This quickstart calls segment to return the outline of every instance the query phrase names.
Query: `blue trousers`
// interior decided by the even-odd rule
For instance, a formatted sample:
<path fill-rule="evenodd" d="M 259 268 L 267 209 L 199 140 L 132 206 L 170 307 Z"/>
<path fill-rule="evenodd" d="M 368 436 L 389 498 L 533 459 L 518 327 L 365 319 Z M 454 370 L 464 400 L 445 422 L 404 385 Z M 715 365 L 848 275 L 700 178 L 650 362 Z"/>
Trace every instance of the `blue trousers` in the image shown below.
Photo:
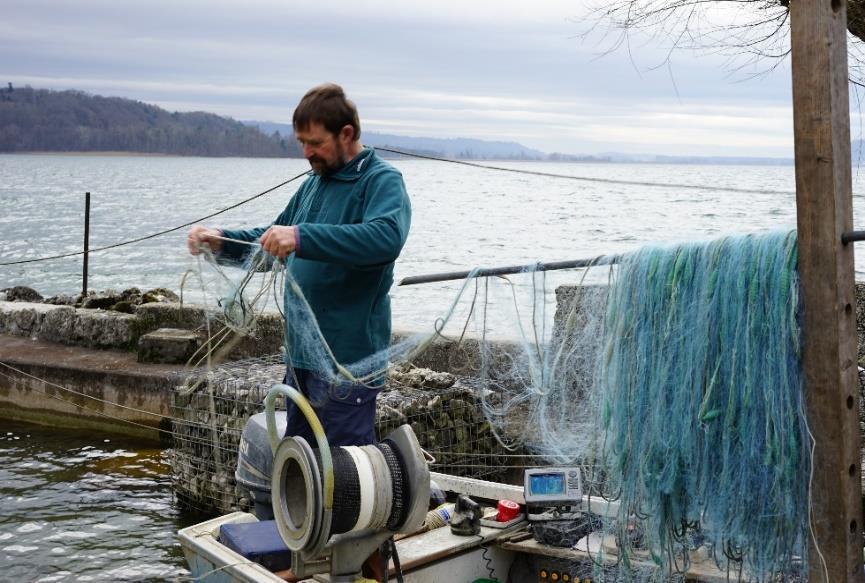
<path fill-rule="evenodd" d="M 310 370 L 289 368 L 286 373 L 284 383 L 297 389 L 310 401 L 325 430 L 330 446 L 365 445 L 375 443 L 374 422 L 378 389 L 371 389 L 365 386 L 351 383 L 331 383 Z M 306 418 L 293 402 L 289 401 L 287 405 L 287 419 L 286 436 L 300 436 L 307 440 L 313 448 L 317 448 L 317 443 Z"/>

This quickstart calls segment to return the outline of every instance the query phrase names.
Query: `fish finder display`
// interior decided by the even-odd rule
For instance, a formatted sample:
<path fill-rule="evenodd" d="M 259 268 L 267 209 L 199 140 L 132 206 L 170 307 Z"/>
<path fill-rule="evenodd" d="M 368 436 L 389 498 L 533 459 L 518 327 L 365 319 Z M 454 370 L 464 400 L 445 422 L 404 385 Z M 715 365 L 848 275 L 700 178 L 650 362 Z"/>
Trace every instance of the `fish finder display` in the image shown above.
<path fill-rule="evenodd" d="M 530 476 L 530 490 L 532 495 L 556 495 L 565 493 L 565 477 L 563 473 L 544 473 L 542 474 L 534 474 Z"/>

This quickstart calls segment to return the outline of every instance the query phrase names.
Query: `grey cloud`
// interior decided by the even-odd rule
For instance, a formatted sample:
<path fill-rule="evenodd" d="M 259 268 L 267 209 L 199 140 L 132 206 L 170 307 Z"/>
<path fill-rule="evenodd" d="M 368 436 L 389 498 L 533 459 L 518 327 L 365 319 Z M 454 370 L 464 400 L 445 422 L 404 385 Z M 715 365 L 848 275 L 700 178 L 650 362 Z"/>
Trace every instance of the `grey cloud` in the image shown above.
<path fill-rule="evenodd" d="M 307 87 L 325 80 L 341 82 L 356 99 L 364 114 L 392 131 L 401 122 L 420 131 L 427 127 L 456 136 L 468 131 L 484 136 L 547 135 L 560 124 L 562 137 L 555 147 L 535 142 L 526 145 L 549 150 L 584 151 L 596 142 L 579 138 L 579 123 L 633 121 L 637 112 L 677 107 L 685 111 L 729 104 L 789 104 L 789 82 L 783 71 L 752 82 L 732 83 L 726 79 L 719 58 L 697 60 L 682 54 L 674 55 L 673 80 L 665 69 L 639 72 L 624 53 L 597 58 L 601 47 L 575 38 L 582 26 L 562 18 L 560 3 L 522 21 L 516 11 L 499 18 L 495 10 L 475 9 L 463 20 L 450 3 L 440 10 L 413 8 L 409 3 L 348 5 L 327 0 L 312 5 L 293 2 L 111 2 L 80 0 L 75 3 L 5 0 L 0 41 L 0 80 L 42 79 L 44 87 L 75 88 L 151 101 L 167 107 L 210 110 L 242 119 L 287 113 Z M 525 100 L 526 108 L 509 105 L 459 104 L 459 95 Z M 637 65 L 642 68 L 663 61 L 662 51 L 646 46 Z M 420 93 L 442 96 L 422 100 Z"/>

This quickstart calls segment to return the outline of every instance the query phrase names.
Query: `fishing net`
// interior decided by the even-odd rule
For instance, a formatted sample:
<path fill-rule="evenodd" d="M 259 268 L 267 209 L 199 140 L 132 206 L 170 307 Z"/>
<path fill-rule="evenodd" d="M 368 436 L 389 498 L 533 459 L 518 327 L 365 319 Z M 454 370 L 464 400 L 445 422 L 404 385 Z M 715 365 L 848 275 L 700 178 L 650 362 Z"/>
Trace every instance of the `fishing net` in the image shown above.
<path fill-rule="evenodd" d="M 722 568 L 744 573 L 746 579 L 804 578 L 808 533 L 811 440 L 805 420 L 800 361 L 800 341 L 796 233 L 790 232 L 759 236 L 730 237 L 706 243 L 643 249 L 624 258 L 611 285 L 606 309 L 604 338 L 596 370 L 594 394 L 600 443 L 596 453 L 605 471 L 603 490 L 619 502 L 612 531 L 623 559 L 636 555 L 629 532 L 641 531 L 640 545 L 653 562 L 665 567 L 690 561 L 695 544 Z"/>
<path fill-rule="evenodd" d="M 810 438 L 805 420 L 802 392 L 796 232 L 780 232 L 661 247 L 648 247 L 616 258 L 599 258 L 596 266 L 576 271 L 576 286 L 559 290 L 555 314 L 545 274 L 529 265 L 522 274 L 508 277 L 469 277 L 427 331 L 394 342 L 388 350 L 355 363 L 336 362 L 298 285 L 285 270 L 253 248 L 240 280 L 211 262 L 225 288 L 217 293 L 227 328 L 242 333 L 250 328 L 268 295 L 281 308 L 289 334 L 299 341 L 317 373 L 335 383 L 351 381 L 379 389 L 383 379 L 392 379 L 379 398 L 378 425 L 381 433 L 407 421 L 444 471 L 508 480 L 508 470 L 545 464 L 578 465 L 583 469 L 584 488 L 593 498 L 584 524 L 592 532 L 575 544 L 573 573 L 590 570 L 594 581 L 675 580 L 702 568 L 721 580 L 805 580 L 809 528 Z M 411 386 L 411 368 L 435 351 L 443 352 L 455 382 L 448 387 Z M 214 384 L 199 377 L 181 389 L 187 395 L 201 394 Z M 210 353 L 216 354 L 225 338 L 212 338 Z M 214 431 L 212 422 L 201 422 L 200 432 Z M 569 544 L 576 525 L 564 525 Z M 281 367 L 270 375 L 280 381 Z"/>

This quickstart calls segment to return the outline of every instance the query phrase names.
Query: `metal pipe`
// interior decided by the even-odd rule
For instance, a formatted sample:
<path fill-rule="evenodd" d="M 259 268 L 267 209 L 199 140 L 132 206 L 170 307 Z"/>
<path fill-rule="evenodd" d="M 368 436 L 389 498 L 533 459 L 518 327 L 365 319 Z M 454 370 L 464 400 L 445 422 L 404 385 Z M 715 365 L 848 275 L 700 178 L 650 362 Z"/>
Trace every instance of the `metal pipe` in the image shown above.
<path fill-rule="evenodd" d="M 603 256 L 590 259 L 583 259 L 523 265 L 479 269 L 475 271 L 459 271 L 406 277 L 399 282 L 399 286 L 467 279 L 469 276 L 478 277 L 484 277 L 523 273 L 538 271 L 548 271 L 615 264 L 619 262 L 621 256 L 615 255 Z"/>
<path fill-rule="evenodd" d="M 90 192 L 85 192 L 85 217 L 84 230 L 83 263 L 83 282 L 82 297 L 87 295 L 88 289 L 88 271 L 89 249 L 89 234 L 90 212 Z"/>
<path fill-rule="evenodd" d="M 841 239 L 843 244 L 846 245 L 851 242 L 865 241 L 865 231 L 850 231 L 842 233 Z"/>

